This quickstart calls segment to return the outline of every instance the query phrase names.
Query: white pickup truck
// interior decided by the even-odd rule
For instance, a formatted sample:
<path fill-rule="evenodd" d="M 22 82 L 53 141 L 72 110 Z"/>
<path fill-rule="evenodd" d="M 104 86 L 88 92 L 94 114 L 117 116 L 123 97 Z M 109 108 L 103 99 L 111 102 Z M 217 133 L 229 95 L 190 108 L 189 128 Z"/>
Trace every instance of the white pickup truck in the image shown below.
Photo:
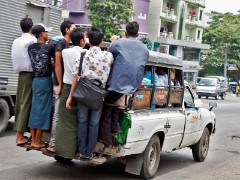
<path fill-rule="evenodd" d="M 209 109 L 202 108 L 202 104 L 200 100 L 195 98 L 190 85 L 183 80 L 182 65 L 181 61 L 175 57 L 151 51 L 147 65 L 147 69 L 151 72 L 151 83 L 144 84 L 136 91 L 132 97 L 126 99 L 124 106 L 117 107 L 129 115 L 131 120 L 131 125 L 128 130 L 126 137 L 122 143 L 115 143 L 115 147 L 107 148 L 99 141 L 95 148 L 95 152 L 100 158 L 96 160 L 90 160 L 89 163 L 102 164 L 112 157 L 117 157 L 125 162 L 126 166 L 125 171 L 132 174 L 139 175 L 146 179 L 153 178 L 158 169 L 161 151 L 174 151 L 189 146 L 192 150 L 193 158 L 197 161 L 204 161 L 208 153 L 210 137 L 215 131 L 216 118 L 214 113 L 210 110 L 218 105 L 215 103 L 209 103 Z M 164 67 L 168 75 L 168 85 L 157 85 L 153 80 L 157 74 L 155 72 L 158 67 Z M 58 162 L 67 162 L 72 160 L 51 154 Z M 43 154 L 50 155 L 43 149 Z M 75 159 L 79 159 L 78 154 Z"/>

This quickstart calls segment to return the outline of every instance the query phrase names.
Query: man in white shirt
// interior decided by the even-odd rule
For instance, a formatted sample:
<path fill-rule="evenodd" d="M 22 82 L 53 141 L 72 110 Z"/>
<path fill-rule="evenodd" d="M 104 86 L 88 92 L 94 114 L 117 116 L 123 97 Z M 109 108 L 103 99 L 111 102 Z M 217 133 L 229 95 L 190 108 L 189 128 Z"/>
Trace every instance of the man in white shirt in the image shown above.
<path fill-rule="evenodd" d="M 100 47 L 102 46 L 104 35 L 102 31 L 98 28 L 91 28 L 89 35 L 89 41 L 91 45 L 90 49 L 86 53 L 83 59 L 81 76 L 90 79 L 99 79 L 102 83 L 105 88 L 113 61 L 113 55 L 109 52 L 101 51 Z M 102 105 L 98 110 L 94 110 L 90 109 L 82 103 L 78 102 L 78 145 L 81 158 L 88 160 L 92 159 L 95 146 L 97 142 L 100 119 L 102 109 Z M 77 82 L 78 77 L 76 75 L 72 84 L 72 88 L 69 97 L 71 100 L 71 94 Z M 68 103 L 65 107 L 71 108 Z M 76 65 L 79 66 L 79 62 L 77 62 Z M 76 70 L 75 74 L 78 72 Z"/>
<path fill-rule="evenodd" d="M 158 77 L 159 85 L 162 86 L 168 86 L 168 74 L 166 74 L 167 69 L 166 69 L 162 67 L 157 67 L 157 70 L 156 71 L 159 76 Z"/>
<path fill-rule="evenodd" d="M 32 34 L 33 22 L 31 18 L 25 18 L 21 20 L 20 25 L 23 32 L 22 36 L 18 38 L 13 41 L 11 53 L 12 59 L 13 68 L 15 72 L 19 74 L 15 108 L 15 116 L 14 129 L 17 133 L 16 134 L 16 141 L 17 145 L 22 145 L 28 142 L 28 138 L 24 137 L 24 133 L 26 129 L 28 123 L 32 97 L 32 84 L 33 76 L 31 62 L 28 53 L 28 46 L 36 42 L 36 38 Z"/>
<path fill-rule="evenodd" d="M 86 51 L 88 50 L 82 48 L 85 46 L 86 38 L 86 37 L 82 28 L 76 28 L 71 32 L 70 36 L 72 40 L 72 44 L 75 45 L 71 48 L 65 49 L 62 51 L 62 53 L 64 68 L 63 83 L 71 85 L 73 80 L 74 76 L 75 69 L 74 69 L 76 62 L 76 61 L 80 56 L 81 52 Z M 78 43 L 78 45 L 75 44 Z"/>
<path fill-rule="evenodd" d="M 77 105 L 77 101 L 71 101 L 71 109 L 66 109 L 66 105 L 69 95 L 74 77 L 73 70 L 76 60 L 84 50 L 83 49 L 86 43 L 86 39 L 83 28 L 74 28 L 70 34 L 71 41 L 74 47 L 65 49 L 62 52 L 63 64 L 64 68 L 63 75 L 63 86 L 59 104 L 59 114 L 57 127 L 56 132 L 56 144 L 53 151 L 56 150 L 56 154 L 65 158 L 69 158 L 71 159 L 75 157 L 77 149 L 78 128 Z"/>

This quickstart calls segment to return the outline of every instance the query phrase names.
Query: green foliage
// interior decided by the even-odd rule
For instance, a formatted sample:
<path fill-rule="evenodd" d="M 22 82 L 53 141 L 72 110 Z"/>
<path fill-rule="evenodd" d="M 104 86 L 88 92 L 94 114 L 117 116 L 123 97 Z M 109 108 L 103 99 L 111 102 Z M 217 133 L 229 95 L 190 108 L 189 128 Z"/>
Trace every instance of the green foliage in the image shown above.
<path fill-rule="evenodd" d="M 120 29 L 122 25 L 127 23 L 133 15 L 133 1 L 131 0 L 88 0 L 86 5 L 88 10 L 89 10 L 88 15 L 89 19 L 94 27 L 98 27 L 102 28 L 105 34 L 105 40 L 108 41 L 112 35 L 121 35 Z"/>
<path fill-rule="evenodd" d="M 211 25 L 204 30 L 203 39 L 204 43 L 210 44 L 211 48 L 210 50 L 206 50 L 202 51 L 202 55 L 207 58 L 201 59 L 201 65 L 203 68 L 203 70 L 199 72 L 199 76 L 214 75 L 219 75 L 223 76 L 224 72 L 224 61 L 226 51 L 227 53 L 227 60 L 228 64 L 236 64 L 240 70 L 240 63 L 238 55 L 240 55 L 239 51 L 240 49 L 240 14 L 235 15 L 231 13 L 227 13 L 223 14 L 214 12 L 215 15 L 212 17 L 212 21 L 208 24 Z M 236 76 L 238 72 L 234 71 L 228 71 L 229 77 L 234 78 L 231 76 Z"/>

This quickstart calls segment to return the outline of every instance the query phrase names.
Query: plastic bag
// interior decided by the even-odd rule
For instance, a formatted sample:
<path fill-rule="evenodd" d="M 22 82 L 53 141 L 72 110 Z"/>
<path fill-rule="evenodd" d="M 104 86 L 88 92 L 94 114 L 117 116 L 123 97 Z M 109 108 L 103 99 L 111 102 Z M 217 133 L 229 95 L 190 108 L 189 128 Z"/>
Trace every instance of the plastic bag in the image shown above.
<path fill-rule="evenodd" d="M 116 135 L 114 138 L 115 142 L 116 142 L 120 144 L 124 144 L 128 133 L 129 128 L 131 128 L 131 117 L 127 112 L 123 112 L 122 115 L 122 116 L 119 123 L 120 123 L 120 127 L 122 132 L 121 133 Z"/>

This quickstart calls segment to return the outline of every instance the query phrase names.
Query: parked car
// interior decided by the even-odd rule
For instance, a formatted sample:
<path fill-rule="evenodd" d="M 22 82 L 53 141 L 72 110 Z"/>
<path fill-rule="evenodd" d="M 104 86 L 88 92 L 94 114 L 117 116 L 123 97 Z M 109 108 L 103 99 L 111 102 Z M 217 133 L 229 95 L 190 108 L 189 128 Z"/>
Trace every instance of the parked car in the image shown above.
<path fill-rule="evenodd" d="M 196 89 L 196 93 L 198 96 L 198 98 L 201 98 L 203 96 L 207 97 L 205 98 L 211 97 L 215 97 L 216 100 L 220 98 L 220 96 L 223 101 L 225 99 L 226 93 L 228 90 L 228 83 L 227 79 L 221 76 L 207 76 L 209 77 L 201 78 L 201 79 Z"/>
<path fill-rule="evenodd" d="M 97 165 L 104 163 L 112 157 L 117 157 L 126 163 L 125 171 L 132 174 L 139 175 L 146 179 L 153 178 L 158 169 L 160 161 L 160 156 L 162 151 L 168 152 L 184 148 L 191 148 L 194 160 L 202 162 L 207 156 L 210 143 L 210 137 L 215 131 L 216 117 L 211 108 L 218 106 L 215 102 L 209 102 L 209 109 L 203 108 L 201 101 L 195 97 L 190 84 L 183 80 L 183 70 L 181 60 L 175 57 L 157 52 L 150 51 L 150 55 L 147 64 L 146 70 L 151 72 L 150 83 L 144 84 L 132 95 L 123 95 L 122 105 L 112 105 L 118 108 L 124 114 L 129 118 L 121 118 L 125 116 L 121 114 L 119 120 L 122 133 L 114 137 L 114 147 L 106 147 L 100 140 L 95 147 L 95 155 L 99 157 L 87 162 Z M 156 68 L 163 67 L 166 69 L 168 80 L 167 84 L 159 85 L 155 84 Z M 65 163 L 69 162 L 73 159 L 64 158 L 53 153 L 48 153 L 44 148 L 40 150 L 46 155 L 54 157 L 57 161 Z M 47 132 L 44 135 L 47 143 L 50 136 Z M 76 159 L 81 160 L 79 154 L 76 154 Z M 25 148 L 32 149 L 31 145 L 26 145 Z"/>

